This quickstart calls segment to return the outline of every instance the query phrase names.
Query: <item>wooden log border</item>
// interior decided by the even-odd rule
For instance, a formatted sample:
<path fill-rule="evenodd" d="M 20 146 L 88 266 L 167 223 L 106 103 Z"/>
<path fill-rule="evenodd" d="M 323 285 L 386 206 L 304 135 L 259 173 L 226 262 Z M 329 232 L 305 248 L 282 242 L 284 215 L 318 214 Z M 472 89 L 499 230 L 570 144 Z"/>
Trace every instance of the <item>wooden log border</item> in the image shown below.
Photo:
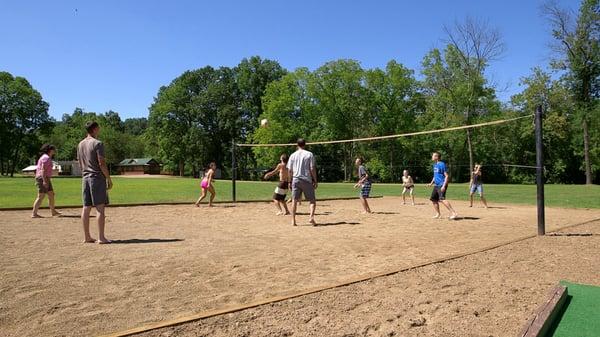
<path fill-rule="evenodd" d="M 557 317 L 563 308 L 568 297 L 568 291 L 567 287 L 558 284 L 549 294 L 548 298 L 545 301 L 536 311 L 532 318 L 527 322 L 518 336 L 521 337 L 542 337 L 546 336 Z"/>

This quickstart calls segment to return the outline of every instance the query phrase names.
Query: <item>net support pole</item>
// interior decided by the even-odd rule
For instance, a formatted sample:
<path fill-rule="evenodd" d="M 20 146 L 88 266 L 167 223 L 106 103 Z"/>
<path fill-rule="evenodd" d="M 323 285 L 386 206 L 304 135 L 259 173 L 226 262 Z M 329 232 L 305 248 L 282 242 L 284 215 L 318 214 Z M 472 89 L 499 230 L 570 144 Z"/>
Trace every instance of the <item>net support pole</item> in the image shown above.
<path fill-rule="evenodd" d="M 232 140 L 231 147 L 231 153 L 232 171 L 231 175 L 232 183 L 232 201 L 236 203 L 236 177 L 237 171 L 236 162 L 235 149 L 236 145 L 234 140 Z"/>
<path fill-rule="evenodd" d="M 535 132 L 536 154 L 536 173 L 537 195 L 537 213 L 538 235 L 545 235 L 545 223 L 544 188 L 544 172 L 543 149 L 543 131 L 542 118 L 543 112 L 541 106 L 537 106 L 535 114 Z"/>

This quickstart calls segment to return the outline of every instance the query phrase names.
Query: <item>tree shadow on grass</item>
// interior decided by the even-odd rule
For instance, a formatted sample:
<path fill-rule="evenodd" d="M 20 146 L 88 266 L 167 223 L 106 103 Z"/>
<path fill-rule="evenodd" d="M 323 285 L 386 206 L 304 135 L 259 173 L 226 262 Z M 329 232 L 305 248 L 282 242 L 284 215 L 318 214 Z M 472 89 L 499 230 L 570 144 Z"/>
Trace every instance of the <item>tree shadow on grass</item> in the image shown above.
<path fill-rule="evenodd" d="M 134 244 L 155 243 L 161 243 L 180 242 L 185 240 L 183 239 L 160 239 L 156 238 L 142 239 L 137 239 L 133 239 L 115 240 L 111 240 L 112 245 L 113 244 Z"/>

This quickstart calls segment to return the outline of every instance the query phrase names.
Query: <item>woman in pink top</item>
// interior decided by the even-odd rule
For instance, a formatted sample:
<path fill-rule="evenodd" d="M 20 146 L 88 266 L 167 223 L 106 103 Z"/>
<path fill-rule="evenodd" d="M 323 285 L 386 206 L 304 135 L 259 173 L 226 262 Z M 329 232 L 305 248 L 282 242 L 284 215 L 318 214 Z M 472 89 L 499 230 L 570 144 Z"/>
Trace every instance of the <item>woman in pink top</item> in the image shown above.
<path fill-rule="evenodd" d="M 39 208 L 46 194 L 48 195 L 49 203 L 49 207 L 52 213 L 52 216 L 59 216 L 61 213 L 55 210 L 54 192 L 51 180 L 53 167 L 52 158 L 56 152 L 56 148 L 52 145 L 48 144 L 44 144 L 40 150 L 42 154 L 37 163 L 35 182 L 38 190 L 38 194 L 33 206 L 32 218 L 42 218 L 38 213 Z"/>

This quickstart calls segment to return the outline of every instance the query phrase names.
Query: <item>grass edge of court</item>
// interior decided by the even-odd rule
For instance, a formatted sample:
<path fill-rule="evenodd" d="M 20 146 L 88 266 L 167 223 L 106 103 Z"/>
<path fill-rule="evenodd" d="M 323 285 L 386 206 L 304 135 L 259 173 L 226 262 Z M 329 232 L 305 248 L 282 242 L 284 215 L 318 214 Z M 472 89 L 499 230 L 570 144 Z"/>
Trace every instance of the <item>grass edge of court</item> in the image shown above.
<path fill-rule="evenodd" d="M 182 202 L 178 202 L 134 203 L 118 203 L 105 205 L 107 207 L 111 208 L 120 207 L 136 207 L 145 206 L 178 205 L 193 205 L 195 202 L 189 201 Z M 266 200 L 243 200 L 233 201 L 227 200 L 213 201 L 213 204 L 225 204 L 248 203 L 270 203 L 274 200 Z M 358 200 L 360 197 L 333 197 L 327 198 L 317 199 L 317 202 L 324 201 L 347 200 Z M 4 208 L 0 207 L 0 212 L 5 211 L 16 211 L 31 210 L 33 207 L 20 207 Z M 81 208 L 83 205 L 62 205 L 58 206 L 55 206 L 55 209 L 64 209 Z M 369 199 L 383 198 L 386 196 L 380 195 L 375 196 L 370 196 Z M 43 206 L 39 209 L 49 209 L 49 206 Z"/>

